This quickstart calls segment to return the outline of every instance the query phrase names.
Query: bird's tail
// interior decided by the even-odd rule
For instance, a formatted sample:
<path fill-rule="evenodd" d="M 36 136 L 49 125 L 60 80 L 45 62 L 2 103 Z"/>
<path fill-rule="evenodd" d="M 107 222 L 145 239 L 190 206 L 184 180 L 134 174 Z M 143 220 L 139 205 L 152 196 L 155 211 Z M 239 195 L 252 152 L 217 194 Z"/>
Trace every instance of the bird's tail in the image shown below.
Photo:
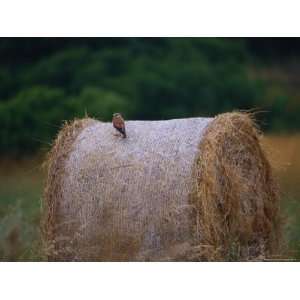
<path fill-rule="evenodd" d="M 117 128 L 118 131 L 122 134 L 123 138 L 126 138 L 127 137 L 126 133 L 125 128 Z"/>

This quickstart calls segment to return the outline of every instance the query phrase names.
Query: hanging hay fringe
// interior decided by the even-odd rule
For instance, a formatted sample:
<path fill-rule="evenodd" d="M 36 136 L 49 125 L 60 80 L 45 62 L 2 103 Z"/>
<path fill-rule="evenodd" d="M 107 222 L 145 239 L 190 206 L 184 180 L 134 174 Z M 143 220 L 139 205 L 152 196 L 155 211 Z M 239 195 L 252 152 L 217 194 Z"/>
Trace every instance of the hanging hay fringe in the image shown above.
<path fill-rule="evenodd" d="M 272 177 L 270 166 L 260 146 L 259 133 L 249 113 L 226 113 L 213 118 L 197 118 L 162 121 L 126 121 L 128 139 L 123 139 L 114 135 L 114 130 L 110 124 L 89 119 L 77 120 L 64 126 L 60 132 L 49 155 L 48 162 L 48 175 L 44 199 L 44 236 L 49 260 L 68 261 L 72 260 L 131 261 L 221 261 L 262 260 L 278 253 L 280 236 L 280 223 L 277 187 Z"/>

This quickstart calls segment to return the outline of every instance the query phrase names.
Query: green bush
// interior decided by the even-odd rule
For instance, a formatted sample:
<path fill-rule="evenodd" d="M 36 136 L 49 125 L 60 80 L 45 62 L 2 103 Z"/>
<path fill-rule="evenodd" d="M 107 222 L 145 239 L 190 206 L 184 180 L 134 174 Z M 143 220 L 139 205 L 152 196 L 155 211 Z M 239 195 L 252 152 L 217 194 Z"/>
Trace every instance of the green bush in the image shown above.
<path fill-rule="evenodd" d="M 129 102 L 125 98 L 121 96 L 117 93 L 98 88 L 92 87 L 88 87 L 83 89 L 79 95 L 70 99 L 70 103 L 72 107 L 75 111 L 75 117 L 82 117 L 86 115 L 95 118 L 105 121 L 110 121 L 114 112 L 122 111 L 126 117 L 130 117 L 132 109 Z"/>
<path fill-rule="evenodd" d="M 286 93 L 277 93 L 274 97 L 269 95 L 264 82 L 260 82 L 248 76 L 248 53 L 242 40 L 233 39 L 189 38 L 160 38 L 156 39 L 136 38 L 126 39 L 102 39 L 30 40 L 26 42 L 25 57 L 19 52 L 20 42 L 14 40 L 10 43 L 6 40 L 2 47 L 0 38 L 0 53 L 11 58 L 10 62 L 3 61 L 0 70 L 0 121 L 1 131 L 0 152 L 7 154 L 32 153 L 52 140 L 63 121 L 87 114 L 105 121 L 110 120 L 112 112 L 123 112 L 126 118 L 145 119 L 163 119 L 181 117 L 208 116 L 234 109 L 271 108 L 271 112 L 267 115 L 267 122 L 274 128 L 285 128 L 287 123 L 293 128 L 300 128 L 298 118 L 299 104 L 292 105 L 289 97 L 287 101 L 279 100 L 287 97 Z M 30 55 L 30 48 L 35 55 Z M 16 56 L 16 63 L 11 59 Z"/>
<path fill-rule="evenodd" d="M 42 146 L 48 144 L 53 136 L 57 132 L 62 120 L 69 119 L 72 115 L 73 108 L 69 103 L 63 90 L 55 88 L 41 87 L 33 87 L 19 93 L 11 100 L 0 104 L 1 131 L 0 146 L 1 152 L 5 152 L 10 154 L 29 153 Z"/>
<path fill-rule="evenodd" d="M 9 101 L 0 103 L 0 117 L 1 121 L 0 142 L 0 148 L 2 153 L 13 154 L 27 154 L 42 147 L 47 147 L 62 124 L 63 121 L 72 119 L 76 117 L 83 117 L 86 113 L 90 116 L 99 118 L 103 120 L 109 120 L 115 111 L 121 110 L 130 115 L 130 108 L 128 103 L 120 96 L 116 93 L 95 88 L 86 88 L 77 96 L 71 97 L 67 97 L 64 91 L 58 88 L 51 88 L 43 86 L 37 86 L 23 91 Z"/>

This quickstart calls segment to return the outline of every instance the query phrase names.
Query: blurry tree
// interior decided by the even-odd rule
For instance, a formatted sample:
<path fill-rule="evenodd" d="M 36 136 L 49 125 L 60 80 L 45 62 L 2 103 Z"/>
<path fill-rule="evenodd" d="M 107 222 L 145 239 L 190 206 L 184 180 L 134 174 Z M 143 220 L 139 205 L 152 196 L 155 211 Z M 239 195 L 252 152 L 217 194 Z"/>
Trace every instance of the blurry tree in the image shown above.
<path fill-rule="evenodd" d="M 71 118 L 74 112 L 73 107 L 69 104 L 67 99 L 63 90 L 55 88 L 41 87 L 32 87 L 21 92 L 8 102 L 0 103 L 0 117 L 1 121 L 0 142 L 0 146 L 1 152 L 11 154 L 30 153 L 51 141 L 51 139 L 57 131 L 62 121 Z"/>
<path fill-rule="evenodd" d="M 130 117 L 131 111 L 130 103 L 123 97 L 118 94 L 118 93 L 105 90 L 98 88 L 92 87 L 84 88 L 80 94 L 70 99 L 70 103 L 73 110 L 75 110 L 76 117 L 84 117 L 86 114 L 90 117 L 97 118 L 103 121 L 110 121 L 113 113 L 118 111 L 122 111 L 126 117 Z"/>
<path fill-rule="evenodd" d="M 1 38 L 0 43 L 0 152 L 7 154 L 31 153 L 39 149 L 42 144 L 36 140 L 48 142 L 52 139 L 64 120 L 87 115 L 108 121 L 114 111 L 123 112 L 127 118 L 146 119 L 161 119 L 198 116 L 211 116 L 228 110 L 257 108 L 271 110 L 267 115 L 267 121 L 270 127 L 280 129 L 300 128 L 298 102 L 284 90 L 273 92 L 271 88 L 266 88 L 266 83 L 249 76 L 249 65 L 253 55 L 250 51 L 259 51 L 258 42 L 252 43 L 245 39 L 201 38 L 67 38 L 60 39 L 44 38 L 23 38 L 15 39 Z M 262 56 L 266 48 L 262 46 Z"/>

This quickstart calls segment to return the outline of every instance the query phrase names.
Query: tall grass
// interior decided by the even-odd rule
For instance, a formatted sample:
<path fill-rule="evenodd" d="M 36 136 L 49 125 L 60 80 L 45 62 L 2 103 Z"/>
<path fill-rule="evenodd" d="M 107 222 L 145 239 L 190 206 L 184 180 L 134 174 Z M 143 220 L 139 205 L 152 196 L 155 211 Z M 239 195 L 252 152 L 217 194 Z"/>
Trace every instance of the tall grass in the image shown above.
<path fill-rule="evenodd" d="M 281 194 L 281 206 L 284 224 L 283 229 L 283 237 L 288 249 L 287 251 L 287 255 L 293 258 L 300 259 L 300 180 L 299 182 L 300 174 L 300 134 L 287 136 L 283 135 L 281 136 L 271 135 L 264 138 L 263 142 L 274 169 L 276 175 L 280 184 Z"/>
<path fill-rule="evenodd" d="M 43 174 L 41 170 L 39 161 L 24 161 L 20 162 L 6 161 L 2 161 L 0 171 L 0 260 L 9 261 L 33 261 L 43 259 L 41 251 L 40 216 L 41 199 L 43 180 Z"/>

